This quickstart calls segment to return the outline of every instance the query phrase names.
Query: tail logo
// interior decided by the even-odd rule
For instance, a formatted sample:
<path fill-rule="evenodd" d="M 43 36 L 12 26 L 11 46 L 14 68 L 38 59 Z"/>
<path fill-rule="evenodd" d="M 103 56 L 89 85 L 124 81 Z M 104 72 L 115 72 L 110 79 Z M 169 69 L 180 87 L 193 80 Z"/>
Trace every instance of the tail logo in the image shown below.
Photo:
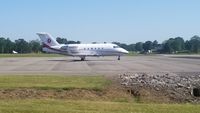
<path fill-rule="evenodd" d="M 50 44 L 51 43 L 51 39 L 49 39 L 46 41 Z"/>

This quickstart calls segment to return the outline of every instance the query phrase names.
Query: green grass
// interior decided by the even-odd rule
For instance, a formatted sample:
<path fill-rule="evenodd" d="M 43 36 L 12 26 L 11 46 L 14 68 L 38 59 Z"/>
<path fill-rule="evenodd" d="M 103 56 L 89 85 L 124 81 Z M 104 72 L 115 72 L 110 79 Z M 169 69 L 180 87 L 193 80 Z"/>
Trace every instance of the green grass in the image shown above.
<path fill-rule="evenodd" d="M 99 99 L 95 100 L 91 100 L 81 99 L 84 97 L 77 97 L 81 100 L 72 98 L 66 99 L 40 98 L 41 99 L 35 98 L 26 98 L 22 99 L 18 98 L 6 98 L 0 99 L 0 113 L 178 113 L 176 112 L 183 113 L 199 113 L 200 109 L 200 105 L 188 104 L 155 104 L 151 103 L 149 104 L 139 103 L 132 101 L 127 101 L 123 99 L 130 99 L 128 98 L 123 98 L 117 97 L 118 101 Z M 38 76 L 30 75 L 2 75 L 0 78 L 0 89 L 28 88 L 51 89 L 70 89 L 72 88 L 100 90 L 111 84 L 111 81 L 107 80 L 104 76 L 62 76 L 36 75 Z M 112 93 L 113 92 L 108 93 L 113 95 L 119 91 Z M 4 95 L 2 91 L 2 95 Z"/>
<path fill-rule="evenodd" d="M 30 99 L 26 100 L 1 100 L 0 103 L 0 113 L 199 113 L 200 109 L 200 105 L 184 104 L 146 104 L 128 103 L 114 102 L 94 101 L 84 101 L 64 100 L 56 100 L 48 99 L 44 100 L 34 99 Z"/>
<path fill-rule="evenodd" d="M 64 55 L 54 54 L 53 54 L 39 53 L 30 53 L 26 54 L 0 54 L 0 58 L 11 57 L 60 57 Z"/>
<path fill-rule="evenodd" d="M 99 90 L 103 88 L 111 82 L 102 76 L 55 76 L 39 75 L 35 76 L 27 75 L 3 75 L 5 76 L 0 76 L 0 88 L 3 89 L 23 88 L 32 88 L 51 89 L 57 89 L 55 88 L 62 89 L 80 88 L 87 89 L 94 89 Z"/>

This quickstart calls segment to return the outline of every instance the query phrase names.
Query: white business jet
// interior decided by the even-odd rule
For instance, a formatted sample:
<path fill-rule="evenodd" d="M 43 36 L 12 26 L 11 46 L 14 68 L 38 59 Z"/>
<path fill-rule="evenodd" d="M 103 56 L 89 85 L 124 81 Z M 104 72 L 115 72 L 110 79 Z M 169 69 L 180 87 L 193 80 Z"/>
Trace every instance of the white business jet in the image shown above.
<path fill-rule="evenodd" d="M 37 34 L 40 38 L 42 42 L 43 47 L 43 51 L 50 53 L 62 54 L 72 56 L 80 57 L 83 62 L 87 56 L 118 56 L 118 60 L 120 60 L 120 56 L 125 55 L 123 54 L 128 54 L 128 51 L 120 47 L 115 44 L 108 43 L 98 44 L 59 44 L 52 36 L 47 33 L 37 33 Z"/>

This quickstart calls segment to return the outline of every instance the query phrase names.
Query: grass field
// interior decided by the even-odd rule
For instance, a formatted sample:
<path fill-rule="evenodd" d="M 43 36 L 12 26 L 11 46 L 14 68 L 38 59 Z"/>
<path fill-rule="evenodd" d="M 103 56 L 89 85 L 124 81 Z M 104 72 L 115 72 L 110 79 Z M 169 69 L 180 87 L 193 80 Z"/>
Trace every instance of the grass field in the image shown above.
<path fill-rule="evenodd" d="M 182 104 L 143 104 L 133 103 L 115 102 L 95 101 L 82 101 L 66 100 L 53 100 L 49 99 L 43 100 L 36 99 L 33 99 L 29 100 L 1 100 L 0 103 L 0 113 L 199 113 L 200 109 L 200 105 Z"/>
<path fill-rule="evenodd" d="M 23 88 L 30 88 L 49 89 L 71 89 L 75 88 L 90 89 L 94 89 L 99 90 L 103 88 L 107 85 L 110 84 L 110 81 L 105 79 L 103 76 L 54 76 L 40 75 L 36 76 L 28 75 L 4 75 L 0 76 L 0 88 L 3 89 Z"/>
<path fill-rule="evenodd" d="M 26 54 L 0 54 L 0 58 L 11 57 L 60 57 L 64 55 L 54 54 L 53 54 L 39 53 L 30 53 Z"/>
<path fill-rule="evenodd" d="M 0 98 L 8 92 L 7 98 L 0 99 L 0 113 L 178 113 L 176 112 L 183 113 L 199 113 L 200 109 L 200 105 L 188 104 L 156 104 L 152 103 L 148 104 L 142 103 L 138 103 L 135 101 L 124 101 L 123 99 L 130 99 L 134 97 L 128 98 L 130 97 L 125 96 L 121 99 L 122 94 L 117 95 L 118 93 L 122 93 L 118 90 L 114 92 L 107 90 L 103 90 L 107 87 L 112 86 L 111 81 L 102 76 L 58 76 L 36 75 L 38 76 L 30 75 L 0 75 Z M 98 97 L 104 98 L 102 99 L 92 100 L 89 98 L 97 98 L 89 92 L 85 93 L 92 96 L 87 98 L 83 97 L 78 97 L 79 95 L 73 93 L 70 95 L 76 95 L 77 99 L 69 97 L 67 98 L 32 98 L 34 97 L 28 98 L 13 98 L 16 96 L 10 97 L 12 93 L 8 93 L 9 91 L 13 91 L 13 89 L 20 89 L 20 88 L 24 89 L 28 88 L 35 89 L 34 92 L 38 93 L 37 90 L 44 92 L 50 91 L 53 95 L 61 93 L 62 95 L 74 89 L 89 89 L 94 91 L 99 90 L 96 92 L 92 92 Z M 75 93 L 83 94 L 82 90 L 78 90 L 79 91 Z M 111 95 L 116 95 L 114 99 L 113 99 Z M 23 94 L 17 92 L 15 95 Z M 58 93 L 57 89 L 62 89 Z M 22 90 L 26 94 L 26 90 Z M 104 99 L 106 97 L 112 99 Z M 100 92 L 99 95 L 95 93 Z M 10 88 L 12 90 L 6 90 Z M 109 91 L 107 93 L 103 91 Z M 53 89 L 55 92 L 52 93 Z"/>

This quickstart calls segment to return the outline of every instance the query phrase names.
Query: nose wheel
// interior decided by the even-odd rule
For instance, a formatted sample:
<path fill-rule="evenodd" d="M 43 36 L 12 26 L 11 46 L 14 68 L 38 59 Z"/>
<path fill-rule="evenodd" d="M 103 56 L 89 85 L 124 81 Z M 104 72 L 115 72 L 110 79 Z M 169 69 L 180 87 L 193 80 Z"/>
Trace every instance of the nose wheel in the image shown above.
<path fill-rule="evenodd" d="M 118 60 L 120 60 L 120 56 L 118 56 Z"/>

